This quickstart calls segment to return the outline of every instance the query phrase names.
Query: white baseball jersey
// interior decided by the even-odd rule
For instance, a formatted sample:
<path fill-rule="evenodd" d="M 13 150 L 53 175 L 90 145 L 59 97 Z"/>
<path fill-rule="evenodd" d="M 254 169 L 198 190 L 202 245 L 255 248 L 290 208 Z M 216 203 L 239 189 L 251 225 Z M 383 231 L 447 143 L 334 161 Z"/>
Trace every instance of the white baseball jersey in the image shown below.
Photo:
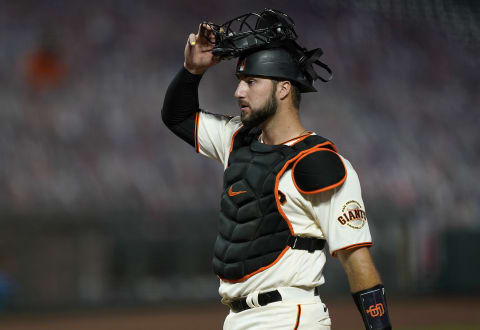
<path fill-rule="evenodd" d="M 349 162 L 341 156 L 347 172 L 347 176 L 345 182 L 337 188 L 315 194 L 303 194 L 298 191 L 293 182 L 291 170 L 285 171 L 279 182 L 279 189 L 286 197 L 286 202 L 281 206 L 283 211 L 291 223 L 296 236 L 304 236 L 321 238 L 326 240 L 332 255 L 339 250 L 362 246 L 371 246 L 372 242 L 364 208 L 358 176 Z M 322 271 L 326 261 L 326 256 L 324 250 L 311 253 L 304 250 L 288 249 L 286 253 L 273 265 L 241 282 L 233 283 L 220 280 L 219 292 L 224 302 L 245 296 L 256 291 L 264 292 L 284 287 L 303 287 L 310 288 L 321 285 L 325 282 Z M 196 119 L 195 138 L 195 150 L 201 154 L 218 161 L 227 167 L 233 135 L 242 125 L 239 117 L 230 118 L 225 116 L 199 112 Z M 283 143 L 291 146 L 307 136 L 303 135 Z"/>

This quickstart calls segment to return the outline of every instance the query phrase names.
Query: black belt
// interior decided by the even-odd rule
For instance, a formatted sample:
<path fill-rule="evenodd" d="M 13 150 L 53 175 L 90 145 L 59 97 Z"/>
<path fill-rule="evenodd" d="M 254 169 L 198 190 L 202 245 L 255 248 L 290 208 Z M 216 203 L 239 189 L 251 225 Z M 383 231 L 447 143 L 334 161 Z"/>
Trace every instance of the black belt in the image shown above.
<path fill-rule="evenodd" d="M 282 299 L 280 292 L 277 290 L 273 290 L 275 291 L 271 291 L 258 294 L 258 303 L 260 306 L 264 306 L 274 302 L 281 301 Z M 246 302 L 246 298 L 242 298 L 233 301 L 228 304 L 234 313 L 243 312 L 241 311 L 247 310 L 251 308 Z M 315 287 L 314 292 L 314 296 L 319 296 L 319 287 Z"/>

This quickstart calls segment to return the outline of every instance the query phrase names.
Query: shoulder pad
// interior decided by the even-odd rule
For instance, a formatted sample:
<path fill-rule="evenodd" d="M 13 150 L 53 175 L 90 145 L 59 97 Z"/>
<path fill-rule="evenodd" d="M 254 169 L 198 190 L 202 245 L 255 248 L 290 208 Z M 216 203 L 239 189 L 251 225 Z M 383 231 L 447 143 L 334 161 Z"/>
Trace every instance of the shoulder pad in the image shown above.
<path fill-rule="evenodd" d="M 340 156 L 334 151 L 328 148 L 316 148 L 308 151 L 296 160 L 292 168 L 292 178 L 296 187 L 301 193 L 308 194 L 312 194 L 317 193 L 335 188 L 341 185 L 345 181 L 347 174 L 345 166 Z"/>

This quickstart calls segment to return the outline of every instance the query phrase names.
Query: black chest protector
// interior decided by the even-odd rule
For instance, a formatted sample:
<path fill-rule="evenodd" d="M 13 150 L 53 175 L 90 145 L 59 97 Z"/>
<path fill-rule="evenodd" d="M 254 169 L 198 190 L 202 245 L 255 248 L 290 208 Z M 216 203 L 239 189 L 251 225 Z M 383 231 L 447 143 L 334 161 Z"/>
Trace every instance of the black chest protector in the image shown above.
<path fill-rule="evenodd" d="M 336 155 L 337 163 L 339 158 L 335 152 L 336 148 L 330 141 L 314 134 L 291 146 L 283 145 L 267 145 L 258 141 L 259 129 L 248 129 L 243 127 L 234 135 L 227 168 L 224 173 L 224 180 L 219 223 L 219 231 L 214 248 L 213 266 L 216 274 L 225 281 L 240 282 L 275 264 L 290 247 L 313 251 L 324 248 L 325 240 L 313 238 L 301 238 L 294 236 L 293 228 L 281 209 L 282 196 L 278 193 L 278 183 L 281 176 L 286 169 L 297 166 L 300 159 L 320 148 Z M 326 173 L 322 174 L 324 183 L 313 184 L 313 188 L 328 188 L 334 183 L 340 184 L 341 178 L 346 172 L 334 174 Z M 311 188 L 312 181 L 300 165 L 296 167 L 302 169 L 295 185 L 303 194 L 301 187 Z M 316 167 L 312 173 L 318 172 L 322 168 Z M 318 163 L 315 159 L 312 164 Z"/>

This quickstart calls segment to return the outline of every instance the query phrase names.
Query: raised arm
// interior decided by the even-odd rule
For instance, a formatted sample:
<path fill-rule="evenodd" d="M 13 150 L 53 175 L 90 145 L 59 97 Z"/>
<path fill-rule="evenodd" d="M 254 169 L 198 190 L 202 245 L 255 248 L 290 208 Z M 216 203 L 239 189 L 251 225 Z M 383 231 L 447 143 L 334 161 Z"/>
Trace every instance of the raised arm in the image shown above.
<path fill-rule="evenodd" d="M 210 67 L 218 63 L 211 51 L 213 47 L 214 38 L 213 34 L 208 26 L 204 24 L 200 24 L 198 33 L 189 35 L 185 48 L 185 56 L 184 67 L 179 71 L 170 84 L 166 92 L 162 112 L 162 119 L 166 126 L 178 136 L 194 147 L 195 144 L 195 136 L 196 114 L 199 110 L 198 87 L 203 74 Z"/>
<path fill-rule="evenodd" d="M 351 292 L 358 309 L 362 316 L 366 329 L 373 330 L 385 330 L 392 329 L 389 318 L 385 296 L 384 287 L 372 259 L 368 247 L 361 247 L 356 249 L 346 250 L 341 250 L 337 251 L 337 255 L 346 273 L 350 287 Z"/>

